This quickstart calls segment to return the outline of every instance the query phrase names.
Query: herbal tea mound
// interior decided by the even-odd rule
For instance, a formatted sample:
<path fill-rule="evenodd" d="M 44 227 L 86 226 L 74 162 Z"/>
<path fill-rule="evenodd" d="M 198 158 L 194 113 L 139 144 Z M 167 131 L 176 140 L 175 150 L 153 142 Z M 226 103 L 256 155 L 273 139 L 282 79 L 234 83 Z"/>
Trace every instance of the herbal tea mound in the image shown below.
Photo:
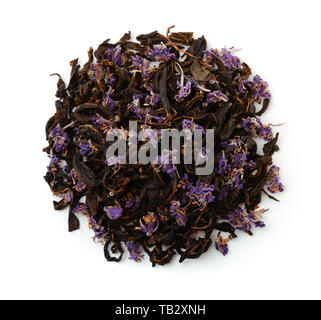
<path fill-rule="evenodd" d="M 224 256 L 228 251 L 228 242 L 236 237 L 237 230 L 251 234 L 254 227 L 265 227 L 261 217 L 265 210 L 259 207 L 262 195 L 277 200 L 270 195 L 284 190 L 279 178 L 279 168 L 272 163 L 272 154 L 278 150 L 277 141 L 279 136 L 272 133 L 272 125 L 263 124 L 260 117 L 268 108 L 271 97 L 267 83 L 257 75 L 252 75 L 251 68 L 233 54 L 233 49 L 207 49 L 205 37 L 194 39 L 190 32 L 175 33 L 169 28 L 166 36 L 154 32 L 137 36 L 137 42 L 131 40 L 130 33 L 125 34 L 115 45 L 105 40 L 94 53 L 92 48 L 88 51 L 89 61 L 81 68 L 78 59 L 71 61 L 71 72 L 69 84 L 65 84 L 59 74 L 55 116 L 50 118 L 46 126 L 46 133 L 49 144 L 44 150 L 51 159 L 45 178 L 54 194 L 62 199 L 58 202 L 54 201 L 55 210 L 61 210 L 69 206 L 69 232 L 79 228 L 79 221 L 75 214 L 87 215 L 95 240 L 103 243 L 105 256 L 108 261 L 120 261 L 126 248 L 129 253 L 129 258 L 138 261 L 147 254 L 153 266 L 168 264 L 176 253 L 180 256 L 180 261 L 197 258 L 209 249 L 212 243 Z M 199 159 L 209 157 L 205 146 L 189 165 L 182 161 L 178 164 L 174 161 L 177 157 L 184 158 L 185 148 L 163 150 L 157 155 L 157 162 L 128 164 L 128 147 L 124 156 L 107 157 L 107 151 L 113 143 L 106 138 L 113 129 L 120 129 L 124 140 L 130 136 L 129 121 L 137 121 L 137 135 L 153 128 L 157 137 L 156 142 L 161 140 L 161 129 L 188 129 L 192 131 L 214 129 L 215 145 L 214 154 L 210 160 L 214 160 L 214 170 L 208 175 L 196 175 Z M 151 142 L 151 137 L 144 135 L 144 139 L 135 141 L 137 149 Z M 263 151 L 258 150 L 257 139 L 264 139 Z"/>

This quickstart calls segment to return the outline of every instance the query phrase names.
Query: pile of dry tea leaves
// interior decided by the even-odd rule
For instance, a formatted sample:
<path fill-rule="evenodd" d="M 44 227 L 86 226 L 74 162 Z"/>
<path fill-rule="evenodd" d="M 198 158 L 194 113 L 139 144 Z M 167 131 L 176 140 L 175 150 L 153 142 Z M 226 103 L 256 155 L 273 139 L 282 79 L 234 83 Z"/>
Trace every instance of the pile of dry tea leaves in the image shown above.
<path fill-rule="evenodd" d="M 92 48 L 88 51 L 89 61 L 81 68 L 77 59 L 71 61 L 71 74 L 68 86 L 58 75 L 56 113 L 49 120 L 46 126 L 46 134 L 49 145 L 44 150 L 51 158 L 45 178 L 53 193 L 62 199 L 58 202 L 54 201 L 55 210 L 61 210 L 69 206 L 69 232 L 80 228 L 76 213 L 88 216 L 89 226 L 94 232 L 94 239 L 104 244 L 104 251 L 106 260 L 120 262 L 125 249 L 129 250 L 130 259 L 137 261 L 147 254 L 153 266 L 168 264 L 176 253 L 180 255 L 180 261 L 197 258 L 209 249 L 213 239 L 216 249 L 225 255 L 228 251 L 228 242 L 236 237 L 236 231 L 240 230 L 252 235 L 253 227 L 265 227 L 261 217 L 265 210 L 259 207 L 262 193 L 275 200 L 272 193 L 284 191 L 279 178 L 279 168 L 272 163 L 272 154 L 278 150 L 277 141 L 279 136 L 272 133 L 272 126 L 263 124 L 259 117 L 267 110 L 271 98 L 267 83 L 257 75 L 253 76 L 250 67 L 233 54 L 233 49 L 207 49 L 206 39 L 202 37 L 194 39 L 191 32 L 172 32 L 170 27 L 165 36 L 155 32 L 138 36 L 136 42 L 131 40 L 131 35 L 127 32 L 115 45 L 105 40 L 94 53 Z M 128 127 L 131 120 L 138 121 L 138 133 L 149 128 L 157 130 L 172 128 L 179 129 L 215 129 L 215 168 L 211 175 L 199 176 L 195 174 L 196 164 L 174 164 L 173 157 L 183 154 L 184 150 L 171 150 L 159 155 L 159 159 L 168 158 L 167 164 L 122 164 L 117 157 L 106 159 L 106 151 L 111 143 L 106 140 L 108 132 L 116 128 L 121 129 L 125 138 L 129 135 Z M 263 151 L 258 152 L 257 139 L 264 139 Z"/>

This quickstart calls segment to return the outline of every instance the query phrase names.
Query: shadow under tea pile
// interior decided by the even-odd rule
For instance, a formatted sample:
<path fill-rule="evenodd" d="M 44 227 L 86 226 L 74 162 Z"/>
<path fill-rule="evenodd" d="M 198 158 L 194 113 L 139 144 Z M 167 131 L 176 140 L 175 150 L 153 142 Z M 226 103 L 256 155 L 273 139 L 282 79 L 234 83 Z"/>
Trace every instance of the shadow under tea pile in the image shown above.
<path fill-rule="evenodd" d="M 127 247 L 131 259 L 138 261 L 147 254 L 153 266 L 168 264 L 176 253 L 180 255 L 180 261 L 197 258 L 209 249 L 213 239 L 216 249 L 225 255 L 228 251 L 228 242 L 236 237 L 236 231 L 240 230 L 252 235 L 252 227 L 263 227 L 262 214 L 265 210 L 259 207 L 262 193 L 275 200 L 271 193 L 283 191 L 283 187 L 279 179 L 279 168 L 272 164 L 272 154 L 277 151 L 278 133 L 274 137 L 270 125 L 264 125 L 259 118 L 268 107 L 271 97 L 266 84 L 259 76 L 253 76 L 249 67 L 227 49 L 207 49 L 205 37 L 194 39 L 192 32 L 173 33 L 169 27 L 166 37 L 156 32 L 137 36 L 137 42 L 131 41 L 130 33 L 125 34 L 117 43 L 112 44 L 106 39 L 95 52 L 90 48 L 88 62 L 81 68 L 78 63 L 78 59 L 71 61 L 71 74 L 69 84 L 65 84 L 59 75 L 55 116 L 50 118 L 46 126 L 46 133 L 49 144 L 44 150 L 51 158 L 45 178 L 53 193 L 62 199 L 58 202 L 54 201 L 55 210 L 61 210 L 69 206 L 69 232 L 80 228 L 76 214 L 85 214 L 88 218 L 90 227 L 94 232 L 94 239 L 103 243 L 105 256 L 108 261 L 120 261 Z M 215 129 L 215 168 L 211 175 L 199 176 L 195 174 L 196 164 L 175 164 L 172 158 L 179 156 L 183 159 L 183 149 L 159 154 L 159 163 L 145 165 L 137 164 L 122 164 L 117 157 L 106 159 L 106 151 L 112 142 L 106 142 L 106 135 L 113 129 L 121 129 L 127 139 L 130 121 L 138 121 L 138 133 L 149 128 L 157 130 L 173 128 L 180 130 Z M 262 153 L 257 151 L 256 138 L 265 140 Z M 165 156 L 169 161 L 165 164 L 161 161 Z M 146 142 L 138 141 L 138 147 Z"/>

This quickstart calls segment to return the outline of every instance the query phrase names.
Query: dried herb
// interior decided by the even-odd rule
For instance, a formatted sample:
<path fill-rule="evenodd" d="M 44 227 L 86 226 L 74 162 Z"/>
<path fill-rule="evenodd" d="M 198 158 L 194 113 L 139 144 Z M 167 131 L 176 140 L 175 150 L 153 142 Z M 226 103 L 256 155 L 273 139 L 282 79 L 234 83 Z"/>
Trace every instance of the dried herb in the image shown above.
<path fill-rule="evenodd" d="M 259 118 L 268 108 L 271 97 L 267 83 L 258 76 L 253 77 L 250 67 L 234 55 L 231 49 L 208 49 L 205 37 L 194 39 L 192 32 L 172 32 L 170 27 L 165 37 L 156 31 L 138 36 L 136 42 L 131 40 L 131 35 L 127 32 L 115 45 L 105 40 L 95 52 L 90 47 L 87 63 L 81 68 L 77 59 L 71 61 L 71 72 L 69 84 L 65 84 L 58 73 L 56 112 L 47 122 L 46 135 L 49 145 L 44 150 L 51 159 L 45 178 L 53 193 L 62 199 L 58 202 L 54 201 L 55 210 L 61 210 L 69 206 L 69 231 L 79 229 L 79 223 L 76 213 L 88 216 L 89 226 L 94 232 L 94 239 L 103 243 L 105 256 L 108 261 L 120 261 L 126 247 L 132 260 L 139 261 L 143 256 L 143 251 L 148 255 L 153 266 L 168 264 L 176 253 L 180 255 L 180 261 L 197 258 L 209 249 L 214 234 L 215 247 L 225 255 L 228 251 L 227 243 L 236 236 L 236 231 L 241 230 L 251 235 L 253 227 L 263 227 L 262 215 L 265 210 L 259 208 L 262 193 L 275 200 L 271 193 L 284 191 L 279 178 L 279 168 L 272 164 L 272 155 L 279 149 L 277 145 L 278 135 L 273 135 L 271 125 L 264 125 Z M 185 129 L 215 129 L 215 168 L 212 174 L 205 176 L 195 176 L 196 163 L 188 164 L 122 164 L 114 159 L 106 159 L 106 151 L 110 144 L 106 139 L 107 132 L 116 128 L 123 130 L 124 136 L 128 135 L 129 120 L 138 120 L 138 132 L 151 128 L 159 130 L 168 128 Z M 265 139 L 263 152 L 259 152 L 255 139 Z M 158 156 L 170 159 L 175 155 L 169 152 Z"/>

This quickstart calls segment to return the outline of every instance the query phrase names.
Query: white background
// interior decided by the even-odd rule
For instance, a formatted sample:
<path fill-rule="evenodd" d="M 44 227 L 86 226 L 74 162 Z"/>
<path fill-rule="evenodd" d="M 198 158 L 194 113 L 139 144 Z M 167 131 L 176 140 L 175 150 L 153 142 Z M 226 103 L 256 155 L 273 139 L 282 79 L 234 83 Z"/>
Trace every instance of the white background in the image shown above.
<path fill-rule="evenodd" d="M 39 299 L 245 299 L 295 299 L 321 298 L 320 288 L 321 284 L 320 229 L 321 216 L 320 203 L 320 70 L 320 1 L 158 1 L 57 1 L 2 1 L 0 5 L 1 48 L 0 101 L 1 136 L 0 179 L 1 192 L 0 217 L 0 298 Z M 287 123 L 279 129 L 281 150 L 275 157 L 274 162 L 281 167 L 281 178 L 287 189 L 280 197 L 281 203 L 265 200 L 263 206 L 271 209 L 266 215 L 267 228 L 256 230 L 254 238 L 243 234 L 230 243 L 230 254 L 224 258 L 213 247 L 199 259 L 178 264 L 177 257 L 169 266 L 152 268 L 147 258 L 140 265 L 125 258 L 120 264 L 109 263 L 104 259 L 103 248 L 92 242 L 85 218 L 81 220 L 81 231 L 67 233 L 67 212 L 54 212 L 50 192 L 42 177 L 45 173 L 48 160 L 41 150 L 46 144 L 43 126 L 54 111 L 56 80 L 48 75 L 58 71 L 68 81 L 70 60 L 79 56 L 81 62 L 85 62 L 89 45 L 94 47 L 107 38 L 116 41 L 129 29 L 136 35 L 156 30 L 165 33 L 167 27 L 174 24 L 177 31 L 194 31 L 197 36 L 204 34 L 212 47 L 234 46 L 243 49 L 238 55 L 270 84 L 273 97 L 271 108 L 263 117 L 264 122 Z"/>

